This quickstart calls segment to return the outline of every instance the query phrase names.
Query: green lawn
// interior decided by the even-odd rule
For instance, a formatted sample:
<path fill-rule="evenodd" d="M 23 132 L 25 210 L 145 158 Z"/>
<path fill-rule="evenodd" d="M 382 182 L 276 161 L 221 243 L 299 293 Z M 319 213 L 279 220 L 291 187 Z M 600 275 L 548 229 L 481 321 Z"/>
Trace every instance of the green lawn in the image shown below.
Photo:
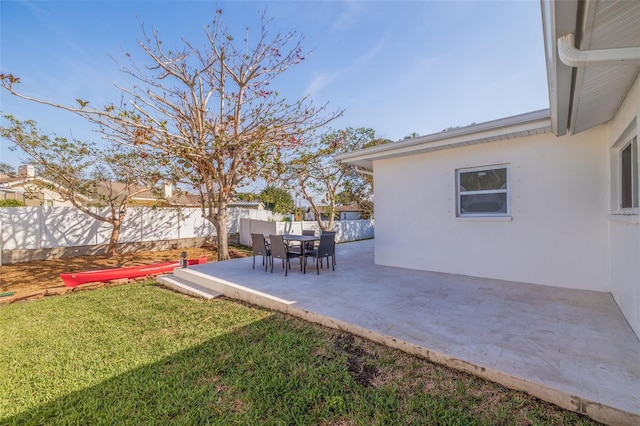
<path fill-rule="evenodd" d="M 338 331 L 327 329 L 278 313 L 246 305 L 224 298 L 206 302 L 170 292 L 150 282 L 85 292 L 0 307 L 0 424 L 30 425 L 116 424 L 253 425 L 361 425 L 424 424 L 461 425 L 595 424 L 588 419 L 467 374 L 460 373 Z"/>

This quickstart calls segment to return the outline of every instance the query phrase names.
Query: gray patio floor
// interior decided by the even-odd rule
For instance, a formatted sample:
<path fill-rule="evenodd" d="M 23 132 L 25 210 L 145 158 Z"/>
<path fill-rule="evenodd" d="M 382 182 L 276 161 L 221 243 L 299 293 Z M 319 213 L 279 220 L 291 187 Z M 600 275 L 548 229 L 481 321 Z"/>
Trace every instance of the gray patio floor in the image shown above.
<path fill-rule="evenodd" d="M 258 257 L 256 269 L 252 269 L 252 258 L 210 263 L 177 270 L 162 280 L 168 285 L 187 283 L 195 291 L 224 295 L 288 313 L 335 328 L 339 328 L 455 368 L 473 373 L 512 388 L 524 390 L 535 396 L 609 424 L 640 424 L 640 343 L 609 293 L 565 289 L 529 284 L 381 266 L 373 264 L 373 240 L 337 245 L 337 270 L 323 269 L 318 276 L 311 261 L 305 276 L 299 270 L 297 260 L 292 261 L 292 269 L 286 277 L 278 259 L 273 273 L 265 272 Z"/>

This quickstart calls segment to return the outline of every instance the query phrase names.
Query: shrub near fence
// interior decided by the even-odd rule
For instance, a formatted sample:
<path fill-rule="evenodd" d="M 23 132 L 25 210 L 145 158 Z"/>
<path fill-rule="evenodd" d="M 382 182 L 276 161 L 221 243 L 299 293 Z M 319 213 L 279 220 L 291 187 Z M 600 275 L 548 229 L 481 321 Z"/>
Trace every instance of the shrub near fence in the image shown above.
<path fill-rule="evenodd" d="M 0 251 L 4 260 L 7 251 L 26 250 L 43 250 L 104 245 L 108 243 L 112 228 L 109 224 L 98 221 L 72 207 L 25 207 L 0 209 Z M 216 235 L 215 227 L 207 220 L 203 218 L 200 210 L 191 208 L 164 208 L 130 207 L 121 230 L 120 243 L 136 243 L 211 238 Z M 240 219 L 245 218 L 268 220 L 279 220 L 283 217 L 266 211 L 236 208 L 229 209 L 228 230 L 229 234 L 238 234 L 240 230 Z"/>

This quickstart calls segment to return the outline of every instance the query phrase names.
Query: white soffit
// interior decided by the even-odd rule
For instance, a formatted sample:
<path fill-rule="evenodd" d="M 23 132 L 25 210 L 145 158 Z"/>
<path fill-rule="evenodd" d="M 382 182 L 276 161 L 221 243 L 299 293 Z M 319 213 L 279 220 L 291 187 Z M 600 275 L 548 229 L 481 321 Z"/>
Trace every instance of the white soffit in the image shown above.
<path fill-rule="evenodd" d="M 640 65 L 596 65 L 576 68 L 575 73 L 570 121 L 570 133 L 577 133 L 606 122 L 613 118 L 640 72 Z M 610 49 L 640 46 L 640 1 L 622 1 L 600 0 L 581 3 L 580 20 L 577 24 L 576 35 L 580 36 L 577 47 L 582 50 Z"/>
<path fill-rule="evenodd" d="M 435 151 L 503 140 L 513 139 L 551 132 L 551 122 L 549 109 L 537 111 L 478 124 L 453 130 L 441 132 L 377 146 L 358 151 L 338 155 L 333 157 L 338 161 L 373 170 L 373 161 Z"/>

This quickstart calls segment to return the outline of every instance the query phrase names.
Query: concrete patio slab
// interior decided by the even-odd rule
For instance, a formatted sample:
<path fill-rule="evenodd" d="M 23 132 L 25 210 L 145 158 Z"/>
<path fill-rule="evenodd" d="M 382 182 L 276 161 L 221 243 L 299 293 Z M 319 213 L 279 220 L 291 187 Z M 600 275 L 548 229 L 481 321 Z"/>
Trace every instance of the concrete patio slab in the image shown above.
<path fill-rule="evenodd" d="M 189 282 L 225 295 L 347 331 L 514 388 L 608 424 L 640 424 L 640 342 L 626 321 L 609 293 L 575 290 L 473 277 L 381 266 L 373 264 L 373 240 L 337 245 L 336 270 L 324 269 L 317 275 L 313 266 L 303 276 L 294 260 L 287 278 L 277 260 L 272 273 L 266 272 L 259 261 L 253 270 L 251 258 L 211 263 L 176 270 L 174 274 L 182 283 Z"/>

